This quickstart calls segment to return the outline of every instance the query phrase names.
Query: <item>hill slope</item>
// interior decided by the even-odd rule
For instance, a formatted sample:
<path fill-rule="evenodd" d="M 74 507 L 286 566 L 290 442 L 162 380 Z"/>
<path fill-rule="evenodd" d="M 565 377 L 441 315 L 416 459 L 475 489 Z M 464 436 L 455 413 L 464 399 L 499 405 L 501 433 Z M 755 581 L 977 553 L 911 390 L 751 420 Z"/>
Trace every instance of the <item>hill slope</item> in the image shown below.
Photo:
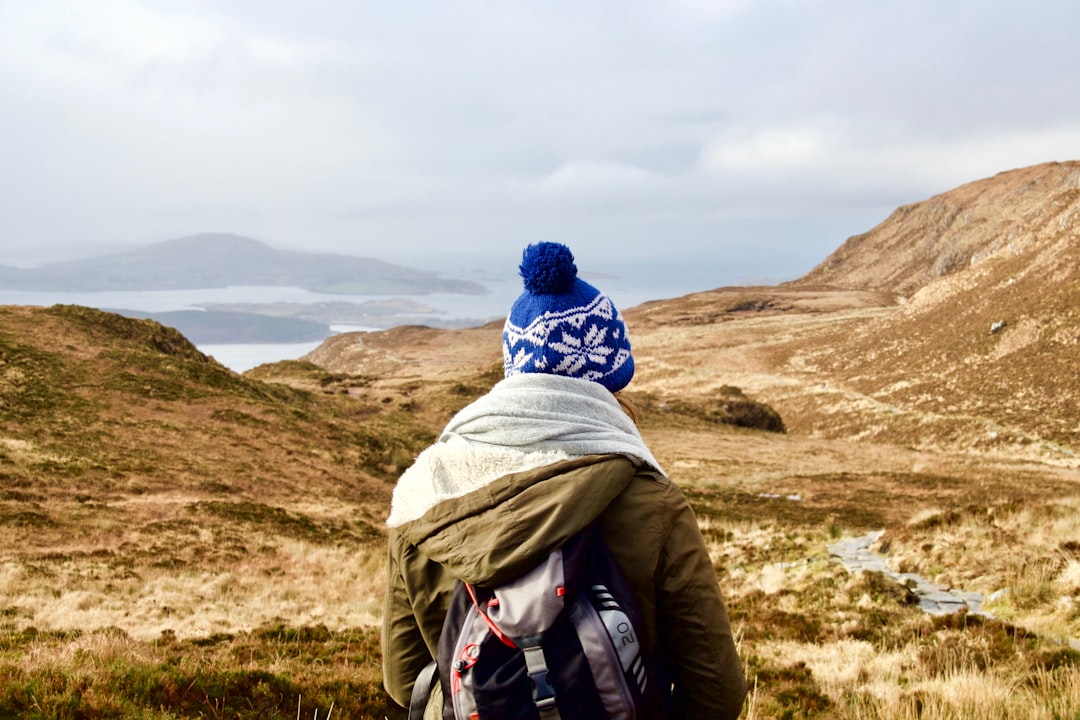
<path fill-rule="evenodd" d="M 1065 203 L 1028 238 L 1019 226 L 1012 248 L 972 244 L 974 262 L 927 280 L 925 262 L 897 273 L 881 254 L 850 247 L 845 275 L 773 287 L 726 288 L 626 309 L 638 371 L 626 394 L 642 409 L 641 433 L 693 504 L 733 616 L 762 717 L 955 717 L 957 667 L 971 688 L 960 701 L 996 718 L 1008 701 L 1012 717 L 1077 714 L 1080 636 L 1080 447 L 1075 443 L 1078 339 L 1073 195 L 1048 181 L 1042 189 Z M 265 365 L 240 377 L 215 364 L 168 327 L 81 308 L 0 308 L 0 635 L 9 649 L 0 668 L 0 710 L 17 717 L 58 707 L 85 710 L 111 691 L 150 713 L 176 710 L 177 716 L 271 717 L 254 699 L 291 718 L 318 688 L 321 708 L 354 700 L 357 670 L 365 670 L 364 692 L 378 696 L 377 621 L 386 568 L 381 524 L 392 480 L 453 412 L 500 377 L 499 323 L 460 332 L 415 327 L 334 336 L 304 361 Z M 876 538 L 894 568 L 920 574 L 943 586 L 981 593 L 993 618 L 967 614 L 930 618 L 914 604 L 909 588 L 830 562 L 830 543 L 850 535 Z M 731 385 L 781 411 L 788 435 L 718 425 L 709 410 L 732 395 Z M 896 229 L 925 250 L 937 242 L 934 227 L 913 205 L 919 224 Z M 133 672 L 119 659 L 131 651 L 130 635 L 156 660 Z M 1020 171 L 986 181 L 985 192 L 1008 198 Z M 218 680 L 183 672 L 232 653 Z M 344 712 L 351 717 L 398 717 L 383 704 Z M 283 669 L 283 658 L 299 646 L 319 649 Z M 939 200 L 966 208 L 962 194 Z M 867 705 L 884 691 L 892 704 Z M 1008 323 L 991 334 L 988 320 Z M 328 656 L 320 637 L 337 644 Z"/>
<path fill-rule="evenodd" d="M 984 445 L 994 445 L 1019 431 L 1029 442 L 1046 441 L 1080 450 L 1080 289 L 1080 162 L 1047 164 L 1001 174 L 903 208 L 869 233 L 853 238 L 792 288 L 827 282 L 850 288 L 888 290 L 910 297 L 892 312 L 824 337 L 800 351 L 802 366 L 841 381 L 883 403 L 930 415 L 985 418 Z"/>
<path fill-rule="evenodd" d="M 818 437 L 865 438 L 907 446 L 1071 463 L 1080 462 L 1080 242 L 1080 162 L 1046 164 L 999 174 L 901 209 L 876 228 L 850 240 L 804 279 L 774 287 L 724 288 L 625 309 L 639 371 L 627 392 L 657 399 L 712 399 L 726 384 L 741 387 L 780 412 L 790 432 Z M 481 369 L 499 361 L 498 323 L 463 334 L 415 330 L 338 336 L 309 355 L 307 359 L 335 371 L 376 371 L 381 382 Z"/>
<path fill-rule="evenodd" d="M 905 207 L 868 233 L 852 238 L 803 279 L 774 287 L 724 288 L 626 309 L 638 371 L 627 392 L 662 398 L 712 398 L 726 385 L 740 386 L 780 411 L 790 432 L 814 436 L 861 438 L 906 445 L 1074 463 L 1080 460 L 1080 235 L 1080 162 L 1047 164 L 1003 173 Z M 498 323 L 463 334 L 413 331 L 338 336 L 309 355 L 311 361 L 335 371 L 376 371 L 383 381 L 488 367 L 499 360 Z"/>
<path fill-rule="evenodd" d="M 851 238 L 794 285 L 829 285 L 852 289 L 885 290 L 907 297 L 939 278 L 951 275 L 995 257 L 1029 255 L 1024 261 L 1038 271 L 1039 264 L 1050 263 L 1059 266 L 1067 259 L 1052 255 L 1035 263 L 1031 253 L 1050 249 L 1074 236 L 1078 220 L 1077 201 L 1080 196 L 1080 161 L 1044 164 L 1010 171 L 967 184 L 924 201 L 899 207 L 890 217 L 869 232 Z"/>
<path fill-rule="evenodd" d="M 292 387 L 239 376 L 204 356 L 176 331 L 156 323 L 74 306 L 45 308 L 0 307 L 0 546 L 7 548 L 0 559 L 11 570 L 0 593 L 4 627 L 120 627 L 138 638 L 170 631 L 180 637 L 254 627 L 287 613 L 289 622 L 323 621 L 337 626 L 370 624 L 372 598 L 365 599 L 374 540 L 381 538 L 393 480 L 432 436 L 397 399 L 368 396 L 364 377 L 331 376 L 311 365 L 292 364 Z M 321 585 L 307 576 L 315 555 L 338 567 L 340 577 Z M 56 586 L 56 596 L 25 595 L 22 589 L 38 571 Z M 206 572 L 226 580 L 226 590 L 208 590 Z"/>

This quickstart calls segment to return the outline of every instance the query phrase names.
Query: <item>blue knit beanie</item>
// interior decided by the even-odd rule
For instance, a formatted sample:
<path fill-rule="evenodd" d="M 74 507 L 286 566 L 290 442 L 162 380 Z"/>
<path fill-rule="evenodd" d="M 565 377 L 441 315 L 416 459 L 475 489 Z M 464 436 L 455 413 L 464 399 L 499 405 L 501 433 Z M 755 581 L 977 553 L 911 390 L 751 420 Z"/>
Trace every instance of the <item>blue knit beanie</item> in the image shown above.
<path fill-rule="evenodd" d="M 545 242 L 531 245 L 525 249 L 519 270 L 526 290 L 513 304 L 504 326 L 503 337 L 504 372 L 507 377 L 523 373 L 546 373 L 586 379 L 600 383 L 613 393 L 625 387 L 634 375 L 634 365 L 627 329 L 620 314 L 610 299 L 594 287 L 577 277 L 577 269 L 570 248 L 558 243 Z"/>

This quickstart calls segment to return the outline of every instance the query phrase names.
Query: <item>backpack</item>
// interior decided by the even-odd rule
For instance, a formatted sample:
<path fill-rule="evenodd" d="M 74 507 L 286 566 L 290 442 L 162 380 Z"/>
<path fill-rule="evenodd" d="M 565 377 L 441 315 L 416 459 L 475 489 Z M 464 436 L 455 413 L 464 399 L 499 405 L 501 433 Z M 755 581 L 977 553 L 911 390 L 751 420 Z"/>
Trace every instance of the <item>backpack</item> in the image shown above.
<path fill-rule="evenodd" d="M 659 697 L 654 677 L 641 652 L 638 629 L 642 621 L 627 582 L 594 523 L 543 559 L 536 567 L 515 580 L 491 589 L 457 581 L 439 639 L 436 664 L 443 696 L 444 720 L 498 720 L 505 719 L 578 720 L 644 717 Z M 432 684 L 435 670 L 430 665 L 417 681 L 410 717 L 420 717 L 428 690 L 421 684 Z"/>

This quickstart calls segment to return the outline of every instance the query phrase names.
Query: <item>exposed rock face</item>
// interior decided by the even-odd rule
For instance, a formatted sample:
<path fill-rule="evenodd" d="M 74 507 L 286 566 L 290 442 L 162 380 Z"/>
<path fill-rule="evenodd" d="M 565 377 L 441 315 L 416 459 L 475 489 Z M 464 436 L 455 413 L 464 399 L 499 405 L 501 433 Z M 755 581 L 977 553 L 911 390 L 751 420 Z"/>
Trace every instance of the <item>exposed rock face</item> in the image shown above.
<path fill-rule="evenodd" d="M 853 237 L 795 285 L 827 284 L 846 288 L 888 290 L 907 297 L 939 278 L 955 274 L 989 260 L 1063 250 L 1060 245 L 1071 246 L 1073 259 L 1077 255 L 1076 226 L 1080 218 L 1080 162 L 1049 163 L 1011 171 L 967 184 L 924 201 L 900 207 L 890 217 L 869 232 Z M 1062 267 L 1054 256 L 1034 264 Z"/>

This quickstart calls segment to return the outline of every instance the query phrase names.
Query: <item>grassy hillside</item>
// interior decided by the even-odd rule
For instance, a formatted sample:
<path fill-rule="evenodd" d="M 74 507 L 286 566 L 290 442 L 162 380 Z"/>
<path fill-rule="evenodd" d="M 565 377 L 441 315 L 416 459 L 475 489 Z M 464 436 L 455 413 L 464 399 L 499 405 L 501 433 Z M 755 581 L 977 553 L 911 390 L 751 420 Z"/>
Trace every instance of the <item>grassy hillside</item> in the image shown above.
<path fill-rule="evenodd" d="M 401 717 L 381 693 L 376 629 L 384 581 L 382 518 L 393 479 L 452 413 L 501 376 L 481 338 L 498 335 L 493 327 L 476 330 L 469 351 L 448 359 L 453 332 L 413 328 L 380 335 L 356 351 L 369 362 L 390 356 L 382 376 L 329 372 L 308 362 L 281 363 L 238 376 L 202 356 L 178 334 L 160 325 L 76 307 L 0 309 L 0 458 L 5 492 L 0 503 L 0 717 L 323 717 L 368 718 Z M 1080 526 L 1075 521 L 1080 496 L 1074 472 L 1022 463 L 983 462 L 889 446 L 741 429 L 711 421 L 707 391 L 679 398 L 665 388 L 655 348 L 672 326 L 642 323 L 639 388 L 629 395 L 642 409 L 642 432 L 697 510 L 755 687 L 747 717 L 917 717 L 993 717 L 1002 706 L 1014 717 L 1048 717 L 1045 708 L 1080 709 L 1080 655 L 1060 640 L 1080 635 Z M 989 608 L 998 618 L 932 618 L 919 611 L 903 588 L 874 575 L 850 574 L 829 559 L 827 546 L 839 537 L 885 528 L 889 550 L 906 569 L 988 595 L 1007 588 Z M 728 347 L 754 348 L 758 330 L 752 317 L 726 322 Z M 726 355 L 714 353 L 709 364 L 685 366 L 688 372 L 724 374 Z M 802 298 L 800 316 L 819 320 L 821 300 Z M 984 692 L 986 687 L 1009 687 L 1008 695 Z M 957 705 L 982 711 L 950 714 Z M 797 326 L 796 316 L 772 315 Z"/>
<path fill-rule="evenodd" d="M 805 278 L 773 288 L 727 288 L 643 305 L 627 312 L 638 354 L 655 357 L 654 372 L 641 373 L 643 384 L 658 392 L 709 393 L 726 384 L 744 387 L 778 410 L 794 433 L 833 438 L 867 439 L 930 450 L 945 449 L 971 455 L 1029 459 L 1077 467 L 1080 453 L 1080 253 L 1080 162 L 1047 164 L 1004 173 L 902 208 L 868 233 L 852 238 Z"/>
<path fill-rule="evenodd" d="M 1080 454 L 1080 384 L 1080 206 L 1080 162 L 1047 164 L 1004 173 L 903 208 L 871 232 L 852 239 L 795 286 L 826 282 L 847 288 L 896 292 L 907 296 L 895 312 L 846 327 L 841 334 L 821 338 L 817 348 L 800 354 L 805 368 L 829 376 L 885 405 L 925 416 L 964 416 L 981 420 L 970 432 L 981 436 L 980 449 L 997 453 L 1002 446 L 1029 445 L 1072 458 Z"/>
<path fill-rule="evenodd" d="M 626 309 L 638 372 L 625 394 L 642 409 L 641 430 L 664 466 L 689 495 L 708 541 L 755 689 L 746 714 L 748 718 L 1071 718 L 1080 715 L 1080 450 L 1076 432 L 1080 327 L 1073 169 L 1050 166 L 1003 174 L 894 215 L 879 231 L 903 238 L 900 247 L 874 245 L 874 232 L 848 245 L 836 275 L 772 287 L 720 289 Z M 307 356 L 335 372 L 369 372 L 387 393 L 429 377 L 452 383 L 499 362 L 498 323 L 459 333 L 416 328 L 338 336 Z M 874 533 L 873 549 L 887 556 L 892 571 L 912 573 L 945 589 L 980 594 L 985 614 L 930 615 L 920 610 L 913 590 L 878 573 L 848 573 L 829 553 L 831 543 Z M 724 403 L 732 388 L 779 411 L 787 434 L 765 433 L 711 423 L 712 409 Z M 1001 244 L 995 231 L 974 237 L 975 228 L 992 225 L 991 213 L 1008 220 L 1012 242 Z M 962 247 L 967 259 L 935 273 L 938 254 Z M 950 206 L 952 237 L 942 240 L 935 207 Z"/>
<path fill-rule="evenodd" d="M 154 323 L 72 306 L 46 308 L 0 308 L 0 632 L 0 717 L 294 717 L 300 701 L 307 717 L 335 701 L 339 718 L 393 715 L 381 694 L 375 630 L 381 597 L 383 522 L 393 479 L 432 436 L 399 397 L 365 396 L 364 377 L 333 376 L 308 364 L 284 366 L 294 386 L 241 377 L 203 356 L 177 332 Z"/>
<path fill-rule="evenodd" d="M 639 408 L 641 433 L 697 512 L 753 687 L 746 718 L 1052 719 L 1080 717 L 1080 447 L 1077 443 L 1076 236 L 1064 206 L 1027 236 L 939 277 L 916 279 L 921 263 L 901 277 L 847 268 L 882 280 L 850 287 L 803 282 L 767 288 L 726 288 L 626 309 L 638 371 L 625 396 Z M 377 627 L 385 582 L 383 522 L 393 481 L 451 415 L 501 377 L 498 323 L 459 332 L 419 327 L 336 335 L 302 361 L 262 366 L 240 377 L 205 357 L 176 332 L 152 322 L 63 306 L 0 309 L 0 718 L 212 717 L 343 718 L 402 717 L 380 693 Z M 850 572 L 833 557 L 834 542 L 866 537 L 894 570 L 983 598 L 982 613 L 928 614 L 919 608 L 914 579 L 903 585 L 878 572 Z M 771 432 L 732 426 L 732 408 L 764 405 L 779 411 Z M 910 243 L 933 242 L 935 227 L 911 209 L 903 233 Z M 1008 173 L 972 196 L 1010 197 Z M 916 288 L 901 304 L 894 281 Z M 992 334 L 990 317 L 1007 323 Z"/>
<path fill-rule="evenodd" d="M 900 207 L 890 217 L 866 233 L 852 237 L 795 285 L 827 285 L 851 289 L 874 289 L 909 297 L 939 278 L 953 275 L 992 258 L 1023 255 L 1040 244 L 1050 247 L 1075 234 L 1080 184 L 1080 161 L 1047 163 L 1005 172 L 967 184 L 925 200 Z M 1057 263 L 1053 256 L 1042 259 L 1042 263 Z M 1028 257 L 1023 264 L 1030 265 L 1033 258 Z"/>

